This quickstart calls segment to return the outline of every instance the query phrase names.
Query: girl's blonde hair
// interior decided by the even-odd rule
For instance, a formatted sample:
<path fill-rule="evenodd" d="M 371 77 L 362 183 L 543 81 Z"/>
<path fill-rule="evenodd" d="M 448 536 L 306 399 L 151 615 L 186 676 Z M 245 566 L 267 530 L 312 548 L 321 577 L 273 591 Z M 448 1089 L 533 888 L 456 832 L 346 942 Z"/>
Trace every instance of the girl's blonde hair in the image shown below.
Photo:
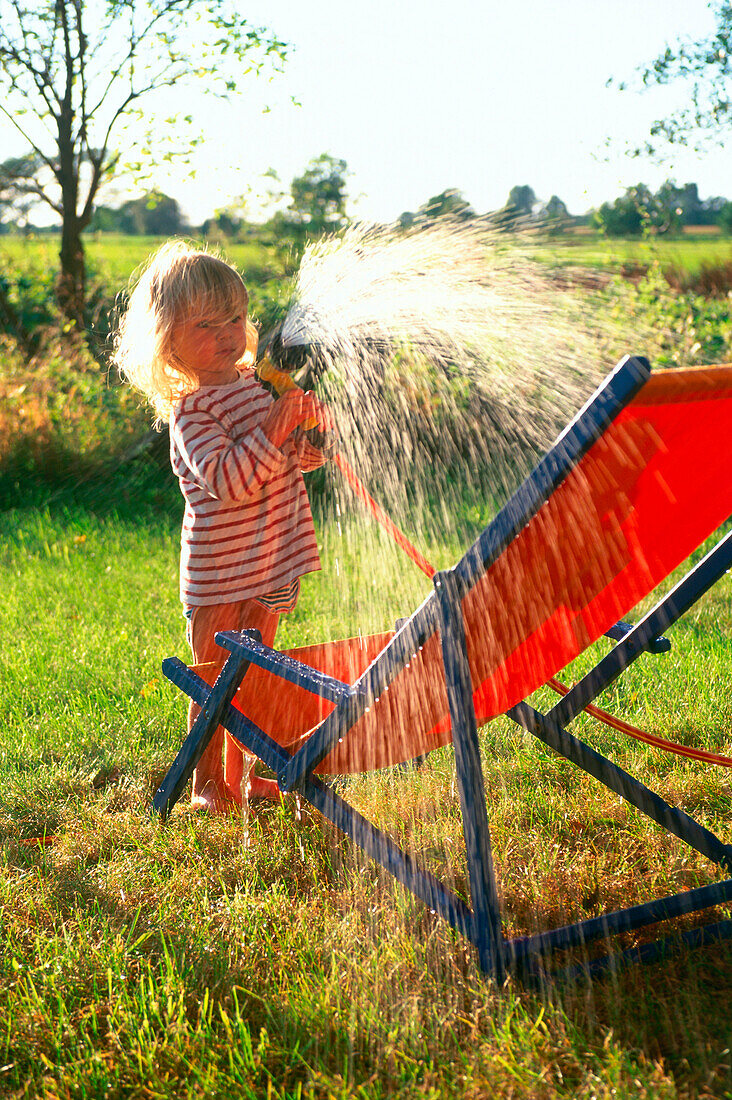
<path fill-rule="evenodd" d="M 190 247 L 184 241 L 170 241 L 150 257 L 137 280 L 133 279 L 127 307 L 120 319 L 114 339 L 112 361 L 124 379 L 146 396 L 156 413 L 156 427 L 169 420 L 172 409 L 181 398 L 197 389 L 198 381 L 176 356 L 173 347 L 173 332 L 178 324 L 193 320 L 225 321 L 238 312 L 246 313 L 248 305 L 247 290 L 238 272 L 228 263 L 214 254 Z M 246 318 L 246 351 L 238 365 L 251 366 L 255 360 L 258 337 L 256 327 Z"/>

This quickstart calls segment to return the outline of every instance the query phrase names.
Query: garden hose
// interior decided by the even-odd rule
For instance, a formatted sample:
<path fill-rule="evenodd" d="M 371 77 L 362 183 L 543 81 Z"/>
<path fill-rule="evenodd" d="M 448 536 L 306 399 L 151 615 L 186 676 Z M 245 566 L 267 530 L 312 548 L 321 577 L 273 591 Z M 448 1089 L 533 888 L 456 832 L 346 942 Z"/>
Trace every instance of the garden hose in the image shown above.
<path fill-rule="evenodd" d="M 317 433 L 317 419 L 305 421 L 302 426 L 308 433 L 308 437 L 313 445 L 323 449 L 333 463 L 337 466 L 355 494 L 392 538 L 407 554 L 429 579 L 434 575 L 435 569 L 394 523 L 377 502 L 373 499 L 348 462 L 337 449 L 337 435 L 333 432 Z M 299 388 L 287 370 L 275 365 L 269 355 L 272 344 L 267 342 L 265 352 L 257 365 L 257 373 L 260 379 L 272 386 L 279 395 Z"/>
<path fill-rule="evenodd" d="M 719 754 L 678 744 L 667 739 L 648 734 L 594 706 L 586 705 L 585 711 L 602 723 L 637 740 L 659 749 L 710 764 L 732 768 L 732 758 Z M 339 452 L 335 452 L 331 456 L 356 495 L 400 546 L 428 577 L 434 576 L 436 570 L 407 539 L 370 495 L 351 467 Z M 288 371 L 275 366 L 266 353 L 257 368 L 260 378 L 270 384 L 280 394 L 298 388 Z M 560 695 L 566 694 L 569 689 L 554 677 L 547 684 Z M 313 427 L 318 421 L 305 423 Z"/>

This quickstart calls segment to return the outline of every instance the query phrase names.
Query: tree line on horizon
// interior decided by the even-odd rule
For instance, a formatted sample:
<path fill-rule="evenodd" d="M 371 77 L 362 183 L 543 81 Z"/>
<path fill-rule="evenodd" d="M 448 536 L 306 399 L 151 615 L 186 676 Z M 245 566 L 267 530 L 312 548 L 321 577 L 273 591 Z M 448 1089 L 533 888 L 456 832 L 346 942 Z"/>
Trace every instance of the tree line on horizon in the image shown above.
<path fill-rule="evenodd" d="M 480 216 L 458 189 L 448 188 L 427 200 L 416 212 L 404 211 L 396 221 L 404 229 L 445 217 L 457 221 L 479 219 L 506 231 L 537 228 L 555 236 L 579 226 L 588 226 L 611 238 L 674 233 L 686 228 L 717 226 L 724 234 L 732 234 L 732 202 L 720 196 L 701 199 L 697 183 L 678 185 L 668 179 L 655 192 L 642 183 L 627 188 L 623 195 L 581 215 L 572 215 L 563 200 L 555 194 L 542 203 L 530 185 L 518 185 L 512 188 L 503 207 Z M 289 191 L 289 204 L 262 222 L 247 221 L 245 203 L 236 202 L 215 211 L 200 224 L 190 224 L 177 200 L 156 188 L 114 206 L 99 203 L 94 209 L 88 225 L 88 232 L 141 236 L 171 236 L 194 233 L 219 243 L 256 237 L 298 244 L 328 232 L 336 232 L 347 223 L 347 163 L 342 159 L 323 154 L 312 159 L 302 174 L 293 179 Z M 14 171 L 14 159 L 0 163 L 0 234 L 35 234 L 58 233 L 58 226 L 36 226 L 30 221 L 30 206 L 13 195 L 12 189 L 2 185 Z"/>
<path fill-rule="evenodd" d="M 578 226 L 589 226 L 608 236 L 619 237 L 649 234 L 660 235 L 695 226 L 717 226 L 725 233 L 732 233 L 732 202 L 723 197 L 700 198 L 697 183 L 688 183 L 680 186 L 667 179 L 656 192 L 642 183 L 627 188 L 623 195 L 581 215 L 572 215 L 563 200 L 555 194 L 546 202 L 539 200 L 531 185 L 519 185 L 512 188 L 504 206 L 481 216 L 500 228 L 510 229 L 536 227 L 554 235 Z M 447 215 L 460 218 L 480 218 L 458 189 L 448 189 L 428 201 L 416 214 L 406 213 L 399 218 L 402 225 L 409 226 L 420 220 Z"/>
<path fill-rule="evenodd" d="M 238 95 L 248 75 L 281 73 L 291 48 L 269 29 L 251 26 L 236 0 L 167 0 L 151 10 L 144 0 L 97 5 L 84 0 L 40 0 L 32 5 L 0 0 L 0 113 L 15 129 L 27 151 L 0 164 L 0 216 L 5 205 L 5 224 L 31 228 L 31 218 L 39 205 L 52 211 L 60 226 L 59 268 L 55 286 L 59 308 L 71 326 L 84 327 L 88 295 L 83 235 L 90 229 L 169 234 L 188 230 L 176 200 L 153 190 L 113 208 L 102 204 L 103 187 L 112 180 L 133 187 L 150 178 L 156 163 L 185 163 L 202 137 L 191 130 L 193 116 L 187 113 L 188 92 L 194 88 L 224 100 Z M 513 229 L 528 224 L 559 234 L 580 221 L 590 221 L 609 236 L 667 232 L 684 225 L 715 224 L 728 231 L 732 223 L 732 207 L 726 199 L 699 200 L 697 185 L 666 183 L 655 192 L 641 183 L 580 219 L 570 216 L 564 203 L 556 194 L 542 205 L 529 185 L 515 186 L 502 209 L 478 216 L 458 189 L 449 188 L 398 220 L 404 226 L 443 216 L 486 219 L 499 228 Z M 711 0 L 717 24 L 710 37 L 669 47 L 638 74 L 639 89 L 672 81 L 693 84 L 679 112 L 654 122 L 645 152 L 656 158 L 659 146 L 703 145 L 706 140 L 723 141 L 732 120 L 729 56 L 732 37 L 732 4 Z M 276 239 L 302 240 L 338 228 L 345 222 L 345 162 L 324 154 L 291 183 L 289 207 L 273 215 L 266 227 Z M 227 237 L 251 230 L 241 210 L 216 211 L 205 225 L 210 232 Z M 174 87 L 179 108 L 170 113 L 158 93 Z"/>

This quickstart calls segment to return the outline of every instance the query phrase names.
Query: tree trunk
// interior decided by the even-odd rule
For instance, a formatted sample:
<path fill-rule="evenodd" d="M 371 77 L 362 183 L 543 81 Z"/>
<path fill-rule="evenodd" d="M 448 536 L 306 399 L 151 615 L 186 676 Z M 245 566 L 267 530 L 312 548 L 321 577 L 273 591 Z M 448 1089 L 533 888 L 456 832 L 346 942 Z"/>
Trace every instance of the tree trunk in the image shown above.
<path fill-rule="evenodd" d="M 63 30 L 65 70 L 65 85 L 56 120 L 58 131 L 58 164 L 56 175 L 62 191 L 62 233 L 60 255 L 60 272 L 57 284 L 57 298 L 62 312 L 68 321 L 74 323 L 81 333 L 84 329 L 85 285 L 85 261 L 81 233 L 83 226 L 78 214 L 79 180 L 82 158 L 75 134 L 75 120 L 74 89 L 77 82 L 77 61 L 80 65 L 84 53 L 82 41 L 74 43 L 71 29 L 74 25 L 74 5 L 67 0 L 57 0 L 56 13 Z M 86 121 L 83 115 L 81 120 L 84 127 Z"/>
<path fill-rule="evenodd" d="M 81 332 L 84 328 L 84 309 L 86 298 L 86 274 L 84 250 L 77 217 L 66 214 L 63 221 L 60 255 L 60 272 L 57 283 L 57 298 L 62 312 L 67 319 L 74 322 Z"/>

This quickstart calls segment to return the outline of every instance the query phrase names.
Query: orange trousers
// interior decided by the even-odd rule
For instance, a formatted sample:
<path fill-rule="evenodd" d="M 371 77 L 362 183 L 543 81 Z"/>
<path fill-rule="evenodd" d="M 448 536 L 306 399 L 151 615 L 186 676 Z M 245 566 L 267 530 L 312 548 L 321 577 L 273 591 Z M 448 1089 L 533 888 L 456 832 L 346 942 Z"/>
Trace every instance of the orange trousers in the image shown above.
<path fill-rule="evenodd" d="M 215 634 L 220 631 L 260 630 L 264 645 L 273 646 L 280 615 L 267 610 L 253 598 L 230 603 L 194 607 L 189 627 L 189 639 L 195 664 L 216 662 L 223 663 L 228 653 L 215 643 Z M 241 805 L 246 800 L 250 774 L 256 758 L 245 751 L 222 727 L 218 728 L 198 763 L 193 780 L 193 798 L 201 797 L 211 802 L 229 801 Z M 188 725 L 189 732 L 201 708 L 192 702 L 189 708 Z"/>

